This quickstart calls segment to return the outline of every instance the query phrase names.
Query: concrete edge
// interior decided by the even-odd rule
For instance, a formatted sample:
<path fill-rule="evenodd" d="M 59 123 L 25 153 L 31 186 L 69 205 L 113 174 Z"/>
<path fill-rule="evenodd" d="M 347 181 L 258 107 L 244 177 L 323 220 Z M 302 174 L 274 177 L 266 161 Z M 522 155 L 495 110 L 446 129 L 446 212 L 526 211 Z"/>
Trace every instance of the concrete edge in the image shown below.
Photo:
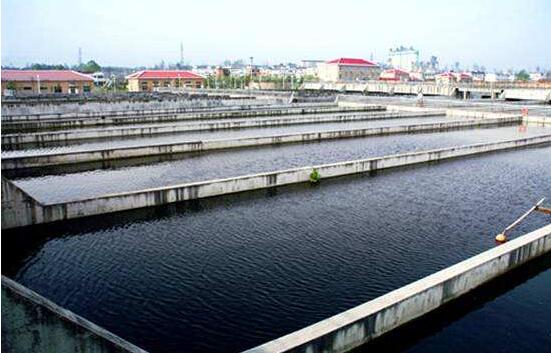
<path fill-rule="evenodd" d="M 59 113 L 40 113 L 18 114 L 3 114 L 1 118 L 1 122 L 13 122 L 18 121 L 25 122 L 32 119 L 39 121 L 41 118 L 47 121 L 46 119 L 72 119 L 107 116 L 122 117 L 128 114 L 157 115 L 165 113 L 168 114 L 189 114 L 202 113 L 211 111 L 218 113 L 242 111 L 280 109 L 297 108 L 312 108 L 338 106 L 333 102 L 317 102 L 315 103 L 272 104 L 266 104 L 235 106 L 225 106 L 186 108 L 135 109 L 121 110 L 110 110 L 95 112 L 91 111 L 87 112 Z"/>
<path fill-rule="evenodd" d="M 384 159 L 393 158 L 408 159 L 412 157 L 424 155 L 439 154 L 450 151 L 450 152 L 465 149 L 474 149 L 481 147 L 503 144 L 521 142 L 529 143 L 534 140 L 539 139 L 546 140 L 542 142 L 537 142 L 534 144 L 551 143 L 551 134 L 543 134 L 526 138 L 503 140 L 486 143 L 481 143 L 455 147 L 451 147 L 414 152 L 404 153 L 371 158 L 324 164 L 287 169 L 233 177 L 177 184 L 129 192 L 114 193 L 106 194 L 97 197 L 72 200 L 63 202 L 62 204 L 74 203 L 132 195 L 148 192 L 166 191 L 188 187 L 195 187 L 207 184 L 229 182 L 241 179 L 249 179 L 257 177 L 268 177 L 279 174 L 285 174 L 303 171 L 310 171 L 314 169 L 322 169 L 333 168 L 345 165 L 358 164 L 369 164 Z M 46 207 L 60 205 L 57 203 L 42 203 Z M 473 155 L 467 154 L 456 157 L 448 157 L 444 159 L 449 159 Z M 334 176 L 325 176 L 325 178 L 331 178 Z M 512 149 L 516 147 L 509 147 L 505 149 Z M 355 173 L 362 173 L 365 171 L 359 171 Z M 397 167 L 388 167 L 392 169 Z M 419 164 L 424 162 L 413 163 Z M 492 149 L 490 152 L 496 151 Z"/>
<path fill-rule="evenodd" d="M 104 139 L 116 137 L 137 136 L 149 136 L 161 134 L 170 134 L 195 131 L 218 130 L 280 126 L 337 122 L 370 120 L 383 119 L 437 116 L 441 114 L 431 112 L 417 113 L 374 111 L 352 112 L 323 114 L 319 116 L 313 115 L 296 115 L 287 117 L 281 116 L 275 118 L 244 119 L 229 121 L 211 122 L 207 121 L 184 124 L 151 124 L 150 126 L 125 128 L 118 126 L 103 128 L 96 128 L 73 130 L 65 130 L 29 133 L 20 133 L 4 134 L 0 137 L 3 146 L 49 142 L 71 141 L 93 139 Z"/>
<path fill-rule="evenodd" d="M 339 350 L 328 350 L 328 352 L 345 352 L 394 329 L 433 310 L 440 306 L 466 293 L 484 283 L 538 256 L 551 250 L 551 223 L 532 232 L 528 233 L 497 247 L 490 249 L 456 264 L 378 297 L 370 301 L 291 333 L 248 350 L 247 353 L 270 353 L 294 351 L 298 348 L 303 347 L 314 340 L 356 323 L 380 312 L 390 307 L 427 292 L 438 285 L 443 285 L 449 280 L 471 271 L 475 271 L 497 259 L 501 259 L 514 251 L 543 239 L 544 244 L 540 251 L 520 258 L 513 265 L 503 269 L 498 269 L 496 273 L 469 284 L 458 294 L 423 312 L 419 313 L 396 325 L 389 330 L 379 333 L 350 347 Z"/>
<path fill-rule="evenodd" d="M 172 203 L 269 188 L 299 183 L 308 182 L 312 169 L 317 169 L 323 179 L 431 162 L 436 162 L 483 154 L 551 143 L 551 134 L 544 134 L 525 138 L 453 147 L 385 156 L 359 160 L 304 167 L 212 180 L 178 184 L 134 191 L 106 194 L 82 199 L 64 200 L 60 202 L 45 203 L 41 206 L 20 202 L 14 203 L 12 209 L 7 209 L 15 216 L 8 219 L 3 216 L 2 230 L 35 224 L 46 223 L 140 208 L 164 205 Z"/>
<path fill-rule="evenodd" d="M 75 325 L 80 327 L 94 335 L 102 339 L 110 342 L 123 351 L 134 353 L 146 353 L 148 352 L 136 346 L 82 317 L 56 304 L 50 300 L 44 297 L 24 286 L 2 275 L 1 280 L 1 285 L 8 290 L 13 292 L 26 300 L 45 308 L 51 312 L 52 312 L 62 320 L 68 321 Z"/>
<path fill-rule="evenodd" d="M 185 153 L 216 150 L 221 150 L 264 145 L 274 145 L 348 138 L 357 138 L 373 136 L 390 135 L 420 132 L 427 132 L 492 126 L 519 123 L 522 119 L 519 117 L 507 117 L 503 118 L 497 118 L 465 120 L 456 120 L 407 125 L 397 125 L 356 129 L 303 132 L 299 133 L 265 136 L 255 136 L 239 138 L 203 140 L 134 146 L 123 147 L 119 148 L 93 149 L 84 151 L 5 157 L 1 158 L 2 170 L 9 170 L 81 163 L 104 161 L 116 159 L 156 156 L 177 153 Z M 146 151 L 149 149 L 156 149 L 153 151 Z"/>
<path fill-rule="evenodd" d="M 291 107 L 283 109 L 241 110 L 218 112 L 218 111 L 191 113 L 171 113 L 159 114 L 161 113 L 147 115 L 135 112 L 132 116 L 130 113 L 124 116 L 108 116 L 102 115 L 87 117 L 82 117 L 51 119 L 10 121 L 1 122 L 9 134 L 26 132 L 23 130 L 73 128 L 112 127 L 128 124 L 149 124 L 172 123 L 183 123 L 191 121 L 207 121 L 211 119 L 217 119 L 221 120 L 230 119 L 249 119 L 267 117 L 279 117 L 303 115 L 330 114 L 362 112 L 370 112 L 385 111 L 384 105 L 374 106 L 342 107 L 336 106 L 316 107 Z M 18 129 L 22 130 L 17 132 Z"/>

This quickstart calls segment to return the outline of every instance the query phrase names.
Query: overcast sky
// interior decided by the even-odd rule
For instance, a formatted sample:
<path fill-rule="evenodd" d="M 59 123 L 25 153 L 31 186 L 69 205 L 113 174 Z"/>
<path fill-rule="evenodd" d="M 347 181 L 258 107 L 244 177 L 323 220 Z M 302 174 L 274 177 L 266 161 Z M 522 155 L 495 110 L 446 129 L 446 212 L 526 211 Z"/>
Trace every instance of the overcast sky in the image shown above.
<path fill-rule="evenodd" d="M 526 68 L 531 70 L 538 66 L 551 69 L 551 0 L 469 0 L 449 1 L 437 0 L 369 1 L 339 0 L 325 1 L 279 0 L 275 1 L 245 0 L 224 1 L 214 0 L 2 0 L 2 64 L 22 65 L 35 62 L 76 64 L 78 57 L 78 48 L 82 47 L 84 61 L 94 59 L 101 65 L 141 66 L 154 64 L 163 60 L 168 63 L 180 61 L 180 41 L 184 46 L 185 62 L 192 64 L 218 64 L 224 60 L 254 57 L 255 63 L 275 63 L 308 59 L 329 59 L 339 57 L 360 57 L 369 59 L 372 53 L 376 61 L 386 61 L 390 47 L 402 45 L 419 49 L 422 61 L 435 54 L 442 63 L 451 65 L 458 60 L 463 66 L 484 65 L 489 69 Z"/>

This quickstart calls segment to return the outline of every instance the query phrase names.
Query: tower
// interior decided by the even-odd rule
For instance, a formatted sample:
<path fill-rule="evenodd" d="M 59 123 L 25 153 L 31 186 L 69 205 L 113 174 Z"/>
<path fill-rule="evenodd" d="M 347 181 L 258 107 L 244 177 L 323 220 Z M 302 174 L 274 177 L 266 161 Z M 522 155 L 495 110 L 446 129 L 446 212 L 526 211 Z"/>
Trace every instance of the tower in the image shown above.
<path fill-rule="evenodd" d="M 183 44 L 181 41 L 180 46 L 180 64 L 183 65 L 184 63 L 184 57 L 183 48 Z"/>
<path fill-rule="evenodd" d="M 80 46 L 78 49 L 78 65 L 81 66 L 82 64 L 82 49 Z"/>

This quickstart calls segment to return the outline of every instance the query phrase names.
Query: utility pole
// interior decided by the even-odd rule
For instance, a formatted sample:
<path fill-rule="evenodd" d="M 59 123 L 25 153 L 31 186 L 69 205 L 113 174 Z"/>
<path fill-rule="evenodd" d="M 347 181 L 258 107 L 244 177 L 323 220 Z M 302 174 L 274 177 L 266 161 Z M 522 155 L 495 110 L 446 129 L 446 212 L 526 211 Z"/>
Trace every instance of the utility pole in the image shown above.
<path fill-rule="evenodd" d="M 181 42 L 180 45 L 180 63 L 183 67 L 184 63 L 184 59 L 183 46 L 183 42 Z"/>
<path fill-rule="evenodd" d="M 251 94 L 251 86 L 253 70 L 253 56 L 251 56 L 250 59 L 250 67 L 249 88 L 249 97 Z"/>
<path fill-rule="evenodd" d="M 81 66 L 82 64 L 82 49 L 80 46 L 78 49 L 78 65 Z"/>

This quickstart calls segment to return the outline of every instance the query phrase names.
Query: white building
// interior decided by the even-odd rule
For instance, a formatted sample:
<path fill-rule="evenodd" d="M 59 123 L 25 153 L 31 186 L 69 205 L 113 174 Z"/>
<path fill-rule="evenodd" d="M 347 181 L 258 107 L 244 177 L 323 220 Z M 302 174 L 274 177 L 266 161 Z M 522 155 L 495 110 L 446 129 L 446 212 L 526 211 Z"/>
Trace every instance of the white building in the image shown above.
<path fill-rule="evenodd" d="M 414 71 L 418 68 L 419 64 L 419 51 L 414 49 L 413 47 L 407 48 L 402 46 L 394 49 L 390 49 L 388 62 L 390 66 L 397 69 L 401 69 L 409 72 Z"/>
<path fill-rule="evenodd" d="M 93 77 L 92 78 L 95 86 L 103 86 L 107 81 L 103 72 L 101 72 L 97 71 L 99 72 L 95 72 L 89 76 Z"/>
<path fill-rule="evenodd" d="M 498 82 L 507 81 L 509 78 L 507 74 L 501 73 L 486 73 L 484 77 L 484 81 L 487 82 Z"/>
<path fill-rule="evenodd" d="M 529 76 L 531 81 L 538 81 L 543 80 L 544 77 L 542 73 L 538 72 L 532 72 L 528 74 L 530 75 Z"/>

